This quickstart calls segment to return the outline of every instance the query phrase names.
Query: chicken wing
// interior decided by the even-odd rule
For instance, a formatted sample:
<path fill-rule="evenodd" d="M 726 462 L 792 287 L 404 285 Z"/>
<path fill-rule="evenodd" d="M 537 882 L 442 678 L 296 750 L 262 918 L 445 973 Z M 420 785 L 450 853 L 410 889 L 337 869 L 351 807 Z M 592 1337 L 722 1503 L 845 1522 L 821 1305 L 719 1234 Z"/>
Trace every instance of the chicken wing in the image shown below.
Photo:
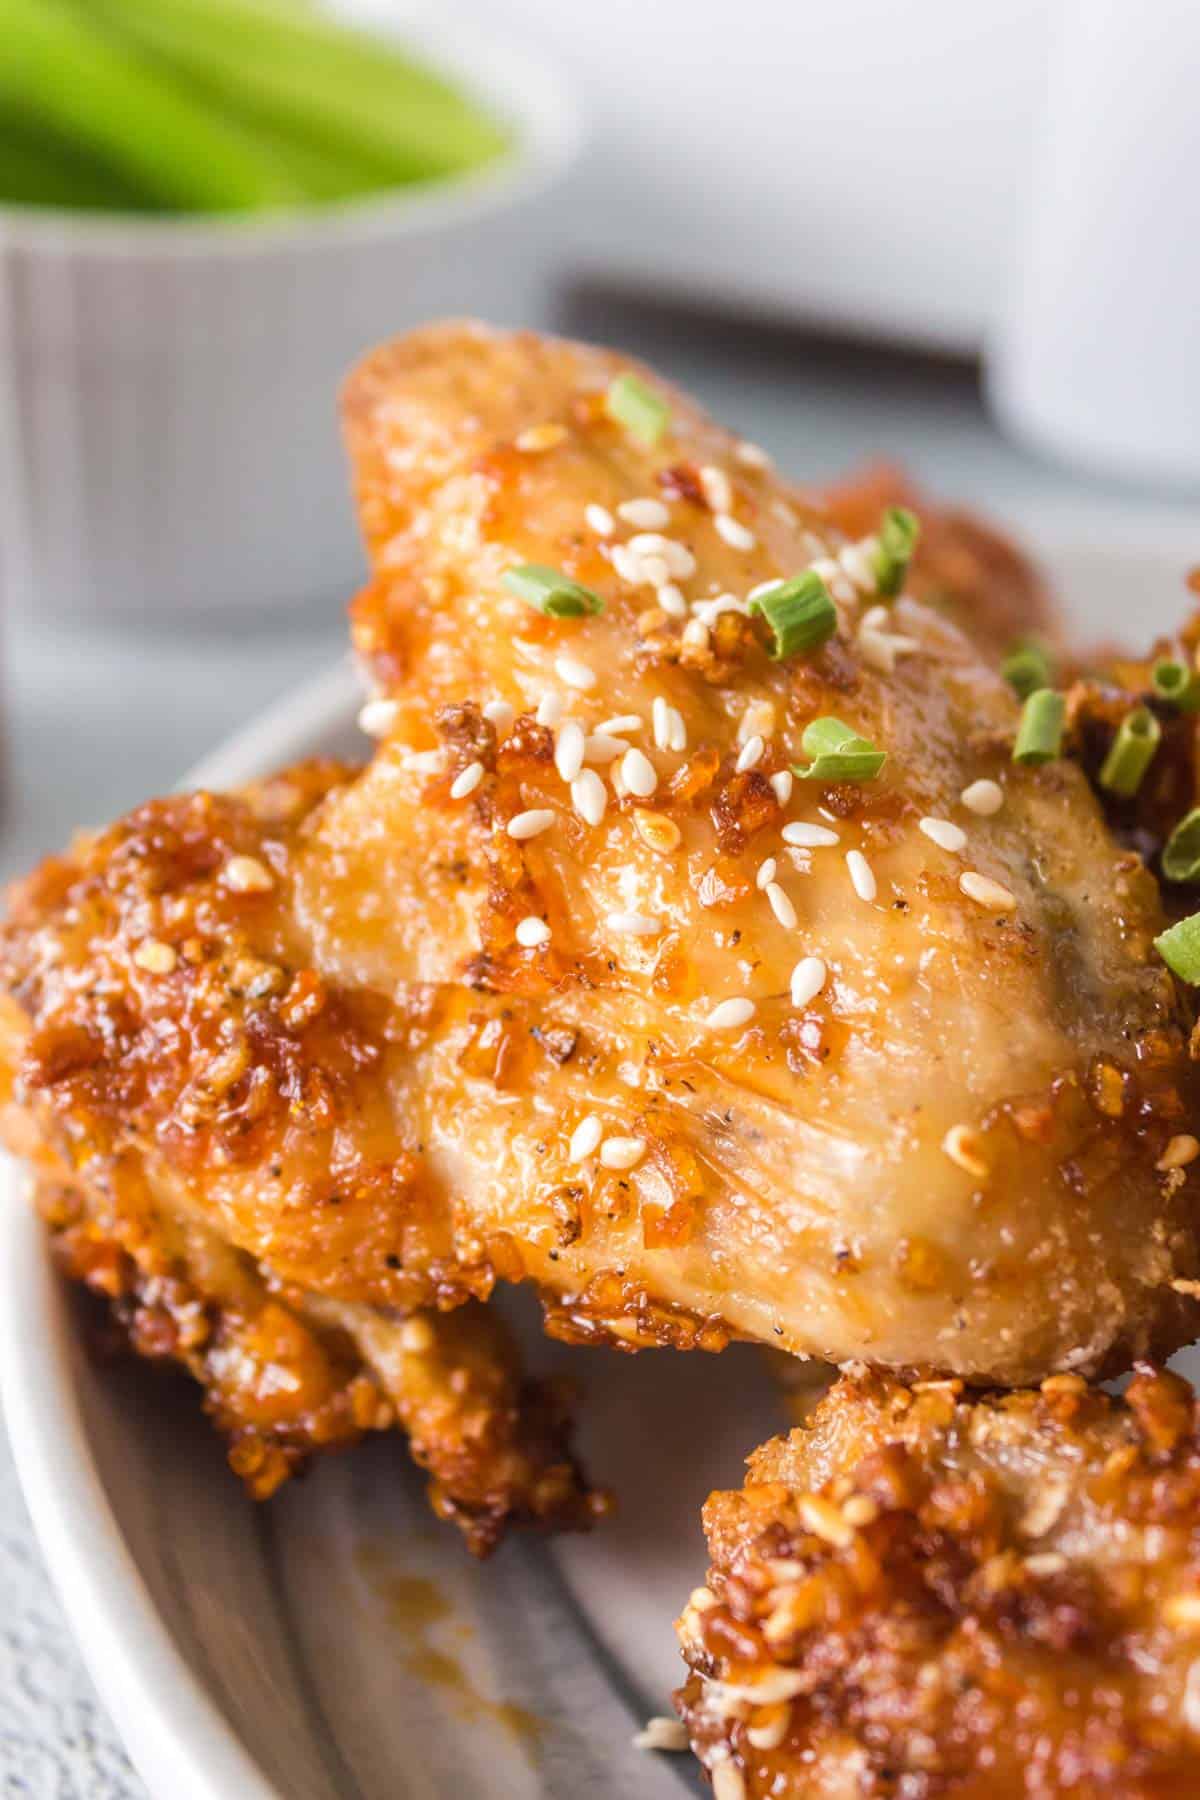
<path fill-rule="evenodd" d="M 1077 1375 L 1052 1376 L 1037 1390 L 971 1400 L 953 1380 L 906 1387 L 887 1377 L 844 1376 L 804 1427 L 758 1451 L 743 1491 L 713 1495 L 704 1514 L 713 1565 L 706 1586 L 694 1592 L 677 1627 L 692 1674 L 676 1700 L 720 1800 L 846 1800 L 876 1796 L 981 1800 L 1001 1795 L 1180 1800 L 1200 1789 L 1200 1434 L 1193 1392 L 1177 1377 L 1143 1366 L 1121 1400 L 1089 1388 Z"/>

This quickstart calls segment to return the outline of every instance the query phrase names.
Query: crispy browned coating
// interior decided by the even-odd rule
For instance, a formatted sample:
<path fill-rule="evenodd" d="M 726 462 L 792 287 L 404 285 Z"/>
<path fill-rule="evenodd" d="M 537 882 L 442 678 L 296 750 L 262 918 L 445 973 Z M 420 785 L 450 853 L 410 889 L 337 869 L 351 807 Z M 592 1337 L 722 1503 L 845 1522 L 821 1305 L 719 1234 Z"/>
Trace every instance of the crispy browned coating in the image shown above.
<path fill-rule="evenodd" d="M 704 1512 L 712 1564 L 707 1587 L 694 1593 L 677 1627 L 692 1674 L 677 1702 L 721 1800 L 1058 1800 L 1181 1800 L 1200 1791 L 1200 1433 L 1193 1391 L 1177 1377 L 1142 1366 L 1121 1401 L 1062 1374 L 1036 1390 L 972 1399 L 954 1382 L 912 1387 L 869 1375 L 842 1378 L 804 1427 L 756 1452 L 743 1490 L 712 1495 Z"/>

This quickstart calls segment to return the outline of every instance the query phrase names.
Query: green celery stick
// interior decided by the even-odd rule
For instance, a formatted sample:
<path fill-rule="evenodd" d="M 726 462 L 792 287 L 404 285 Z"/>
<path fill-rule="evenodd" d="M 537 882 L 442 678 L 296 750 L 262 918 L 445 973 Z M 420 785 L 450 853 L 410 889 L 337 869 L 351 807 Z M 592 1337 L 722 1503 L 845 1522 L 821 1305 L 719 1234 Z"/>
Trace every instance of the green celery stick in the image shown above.
<path fill-rule="evenodd" d="M 95 158 L 82 158 L 73 147 L 0 109 L 0 204 L 76 210 L 140 213 L 153 209 L 147 195 Z"/>
<path fill-rule="evenodd" d="M 77 145 L 81 153 L 96 153 L 163 205 L 204 212 L 246 210 L 302 203 L 305 191 L 275 157 L 242 129 L 218 117 L 188 91 L 95 28 L 93 7 L 85 14 L 63 0 L 0 0 L 0 98 Z"/>

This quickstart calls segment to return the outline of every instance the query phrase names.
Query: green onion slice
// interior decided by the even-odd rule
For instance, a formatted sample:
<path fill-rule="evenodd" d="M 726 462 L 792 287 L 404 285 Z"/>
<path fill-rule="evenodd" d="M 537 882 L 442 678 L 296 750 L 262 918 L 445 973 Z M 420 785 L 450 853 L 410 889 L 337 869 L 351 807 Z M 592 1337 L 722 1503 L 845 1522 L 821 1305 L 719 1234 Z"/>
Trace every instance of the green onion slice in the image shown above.
<path fill-rule="evenodd" d="M 645 383 L 633 374 L 626 373 L 614 379 L 607 391 L 605 403 L 609 415 L 645 447 L 650 448 L 659 442 L 670 424 L 670 412 L 664 401 Z"/>
<path fill-rule="evenodd" d="M 1164 659 L 1154 665 L 1151 674 L 1152 685 L 1155 693 L 1160 699 L 1180 711 L 1190 713 L 1200 711 L 1200 679 L 1189 670 L 1186 665 L 1173 659 Z"/>
<path fill-rule="evenodd" d="M 503 582 L 509 589 L 543 614 L 557 618 L 573 618 L 599 614 L 604 610 L 604 601 L 600 595 L 550 566 L 531 563 L 509 568 L 503 575 Z"/>
<path fill-rule="evenodd" d="M 1025 700 L 1038 689 L 1049 688 L 1053 679 L 1053 672 L 1047 653 L 1035 640 L 1027 639 L 1017 642 L 1001 664 L 1001 673 L 1020 699 Z"/>
<path fill-rule="evenodd" d="M 1108 791 L 1122 797 L 1129 797 L 1136 793 L 1158 747 L 1162 734 L 1158 721 L 1150 710 L 1143 706 L 1133 710 L 1122 720 L 1100 771 L 1099 784 Z"/>
<path fill-rule="evenodd" d="M 878 547 L 874 559 L 874 568 L 879 594 L 893 598 L 900 593 L 920 535 L 920 524 L 916 515 L 908 509 L 894 506 L 885 510 L 878 532 Z"/>
<path fill-rule="evenodd" d="M 1175 827 L 1162 851 L 1161 860 L 1162 872 L 1171 882 L 1190 883 L 1200 880 L 1200 807 L 1189 812 Z"/>
<path fill-rule="evenodd" d="M 836 609 L 825 583 L 815 571 L 809 570 L 785 581 L 749 602 L 749 612 L 763 615 L 771 631 L 773 640 L 769 653 L 775 661 L 818 648 L 833 635 L 837 625 Z"/>
<path fill-rule="evenodd" d="M 877 777 L 887 760 L 887 754 L 856 734 L 850 726 L 833 716 L 822 716 L 810 722 L 802 734 L 802 747 L 812 760 L 807 766 L 792 765 L 793 773 L 800 778 L 827 781 L 867 781 Z"/>
<path fill-rule="evenodd" d="M 1190 985 L 1200 985 L 1200 915 L 1192 915 L 1180 921 L 1154 939 L 1155 947 L 1166 964 L 1179 979 Z"/>
<path fill-rule="evenodd" d="M 1063 695 L 1047 688 L 1040 688 L 1029 695 L 1025 701 L 1011 759 L 1021 765 L 1037 766 L 1057 758 L 1060 754 L 1065 720 L 1065 700 Z"/>

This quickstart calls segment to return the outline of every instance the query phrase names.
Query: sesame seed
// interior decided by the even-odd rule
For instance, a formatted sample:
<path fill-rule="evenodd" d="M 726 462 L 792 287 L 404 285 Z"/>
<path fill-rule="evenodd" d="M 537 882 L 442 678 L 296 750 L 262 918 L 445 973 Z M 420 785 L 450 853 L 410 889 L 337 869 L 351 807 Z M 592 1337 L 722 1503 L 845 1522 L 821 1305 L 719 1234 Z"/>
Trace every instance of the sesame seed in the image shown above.
<path fill-rule="evenodd" d="M 657 786 L 658 776 L 654 766 L 640 749 L 630 748 L 621 761 L 621 775 L 630 793 L 640 798 L 647 798 L 653 794 Z"/>
<path fill-rule="evenodd" d="M 797 923 L 797 916 L 794 905 L 784 890 L 777 881 L 772 881 L 767 884 L 765 891 L 776 920 L 785 929 L 794 929 Z"/>
<path fill-rule="evenodd" d="M 666 563 L 669 575 L 677 579 L 687 579 L 696 572 L 696 560 L 692 552 L 684 545 L 676 540 L 654 532 L 646 532 L 637 535 L 630 539 L 628 548 L 640 559 L 656 557 Z"/>
<path fill-rule="evenodd" d="M 848 606 L 854 604 L 857 600 L 857 594 L 853 585 L 841 571 L 837 564 L 838 572 L 828 583 L 830 592 L 834 599 Z"/>
<path fill-rule="evenodd" d="M 726 592 L 709 599 L 696 602 L 692 609 L 693 615 L 711 628 L 723 614 L 732 613 L 745 616 L 747 612 L 747 604 L 734 594 Z"/>
<path fill-rule="evenodd" d="M 856 640 L 860 654 L 867 665 L 882 673 L 893 674 L 898 657 L 916 652 L 921 648 L 918 640 L 903 635 L 870 629 L 864 625 L 859 631 Z"/>
<path fill-rule="evenodd" d="M 483 715 L 493 726 L 497 732 L 504 733 L 510 729 L 515 719 L 515 708 L 505 700 L 494 700 L 483 707 Z"/>
<path fill-rule="evenodd" d="M 450 797 L 455 800 L 463 799 L 471 794 L 480 785 L 485 771 L 482 763 L 476 760 L 465 767 L 456 777 L 450 787 Z"/>
<path fill-rule="evenodd" d="M 173 972 L 177 965 L 177 953 L 173 947 L 157 939 L 147 939 L 137 946 L 132 955 L 133 963 L 145 972 L 158 975 L 165 975 Z"/>
<path fill-rule="evenodd" d="M 739 720 L 737 736 L 737 743 L 743 744 L 756 734 L 766 738 L 772 735 L 776 726 L 776 709 L 772 701 L 755 701 L 748 707 Z"/>
<path fill-rule="evenodd" d="M 604 537 L 611 536 L 616 529 L 616 522 L 612 513 L 604 506 L 594 502 L 585 507 L 584 517 L 588 526 L 596 535 Z"/>
<path fill-rule="evenodd" d="M 399 1340 L 402 1348 L 407 1354 L 425 1354 L 433 1348 L 436 1339 L 433 1328 L 428 1318 L 417 1315 L 402 1321 L 399 1332 Z"/>
<path fill-rule="evenodd" d="M 946 1156 L 959 1167 L 977 1179 L 983 1178 L 989 1171 L 987 1162 L 983 1156 L 979 1138 L 966 1125 L 959 1123 L 949 1129 L 943 1138 L 941 1147 Z"/>
<path fill-rule="evenodd" d="M 565 708 L 565 700 L 556 690 L 548 690 L 540 699 L 535 715 L 538 724 L 554 729 L 562 718 Z"/>
<path fill-rule="evenodd" d="M 951 853 L 958 853 L 964 850 L 967 844 L 967 834 L 957 825 L 947 820 L 926 816 L 919 821 L 919 830 L 939 847 Z"/>
<path fill-rule="evenodd" d="M 518 841 L 530 840 L 554 826 L 556 814 L 550 809 L 529 809 L 519 813 L 509 820 L 506 829 L 509 836 Z"/>
<path fill-rule="evenodd" d="M 849 544 L 842 549 L 838 559 L 844 572 L 862 593 L 876 592 L 878 584 L 876 574 L 871 562 L 863 546 L 856 544 Z"/>
<path fill-rule="evenodd" d="M 644 842 L 652 849 L 660 853 L 670 853 L 679 847 L 682 835 L 679 826 L 665 814 L 638 808 L 634 815 L 634 824 Z"/>
<path fill-rule="evenodd" d="M 584 769 L 571 784 L 571 799 L 574 810 L 587 824 L 594 827 L 600 824 L 604 816 L 607 804 L 607 793 L 602 779 L 591 769 Z"/>
<path fill-rule="evenodd" d="M 393 700 L 376 698 L 367 702 L 360 710 L 357 719 L 358 728 L 369 736 L 377 739 L 386 737 L 394 727 L 399 713 L 398 703 Z"/>
<path fill-rule="evenodd" d="M 781 1704 L 777 1709 L 766 1715 L 766 1722 L 760 1725 L 746 1726 L 745 1735 L 748 1742 L 755 1748 L 761 1750 L 771 1750 L 779 1747 L 787 1733 L 790 1720 L 789 1708 Z"/>
<path fill-rule="evenodd" d="M 612 717 L 601 722 L 596 728 L 597 733 L 604 735 L 626 735 L 641 730 L 644 722 L 639 714 L 625 714 Z"/>
<path fill-rule="evenodd" d="M 514 441 L 516 449 L 525 453 L 537 453 L 546 451 L 562 443 L 567 437 L 566 427 L 560 423 L 547 422 L 530 427 L 519 433 Z"/>
<path fill-rule="evenodd" d="M 770 777 L 770 783 L 780 806 L 785 807 L 789 804 L 792 794 L 794 782 L 794 778 L 790 770 L 783 770 L 777 772 Z"/>
<path fill-rule="evenodd" d="M 852 1494 L 842 1505 L 843 1515 L 849 1523 L 857 1528 L 872 1524 L 879 1516 L 879 1505 L 871 1496 L 864 1494 Z"/>
<path fill-rule="evenodd" d="M 646 1147 L 644 1138 L 613 1136 L 605 1140 L 600 1149 L 600 1161 L 603 1166 L 610 1169 L 622 1171 L 632 1169 L 642 1159 Z"/>
<path fill-rule="evenodd" d="M 666 526 L 670 520 L 669 508 L 657 498 L 636 498 L 620 503 L 616 509 L 618 516 L 627 523 L 642 530 L 656 530 Z"/>
<path fill-rule="evenodd" d="M 715 1031 L 735 1030 L 749 1023 L 756 1013 L 756 1004 L 747 997 L 735 997 L 721 1002 L 708 1014 L 705 1022 L 708 1028 Z"/>
<path fill-rule="evenodd" d="M 1169 1140 L 1162 1155 L 1155 1166 L 1158 1171 L 1164 1172 L 1189 1165 L 1200 1153 L 1200 1141 L 1190 1134 L 1178 1134 Z"/>
<path fill-rule="evenodd" d="M 622 911 L 608 914 L 606 920 L 608 929 L 620 935 L 641 936 L 649 937 L 659 935 L 663 928 L 662 921 L 653 917 L 634 912 Z"/>
<path fill-rule="evenodd" d="M 754 551 L 757 541 L 754 532 L 726 511 L 715 514 L 714 521 L 715 529 L 724 542 L 734 549 L 746 552 Z"/>
<path fill-rule="evenodd" d="M 809 1531 L 837 1548 L 847 1548 L 854 1540 L 854 1530 L 837 1507 L 830 1501 L 816 1494 L 804 1494 L 799 1498 L 798 1511 L 801 1519 Z"/>
<path fill-rule="evenodd" d="M 959 876 L 959 887 L 965 895 L 989 910 L 1004 912 L 1015 910 L 1018 902 L 1012 892 L 1000 883 L 976 871 L 970 870 Z"/>
<path fill-rule="evenodd" d="M 606 764 L 611 762 L 626 752 L 629 746 L 624 738 L 601 732 L 589 734 L 585 742 L 584 760 L 588 763 Z"/>
<path fill-rule="evenodd" d="M 437 775 L 444 772 L 446 760 L 446 752 L 444 746 L 423 751 L 408 751 L 405 755 L 405 765 L 413 773 L 428 775 Z"/>
<path fill-rule="evenodd" d="M 793 969 L 790 980 L 790 997 L 792 1006 L 797 1009 L 805 1007 L 823 990 L 827 977 L 827 969 L 823 960 L 815 956 L 809 956 L 800 960 Z"/>
<path fill-rule="evenodd" d="M 875 900 L 877 892 L 877 884 L 875 876 L 865 856 L 859 850 L 852 850 L 846 853 L 846 864 L 855 892 L 860 899 L 868 903 Z"/>
<path fill-rule="evenodd" d="M 988 778 L 981 778 L 964 788 L 961 795 L 962 803 L 971 811 L 980 816 L 991 816 L 1000 810 L 1004 799 L 1004 792 L 998 783 Z"/>
<path fill-rule="evenodd" d="M 559 656 L 555 661 L 555 670 L 559 677 L 569 687 L 582 691 L 589 691 L 597 685 L 597 675 L 591 666 L 575 658 L 567 656 Z"/>
<path fill-rule="evenodd" d="M 586 1116 L 576 1127 L 568 1144 L 568 1159 L 575 1164 L 588 1159 L 598 1148 L 603 1136 L 603 1125 L 601 1120 L 596 1114 Z"/>
<path fill-rule="evenodd" d="M 680 589 L 672 582 L 661 584 L 656 591 L 657 602 L 662 611 L 670 617 L 682 618 L 687 616 L 687 603 Z"/>
<path fill-rule="evenodd" d="M 663 696 L 655 696 L 652 703 L 652 729 L 655 743 L 658 750 L 668 751 L 670 742 L 669 720 L 670 706 Z"/>
<path fill-rule="evenodd" d="M 779 589 L 785 584 L 782 576 L 766 580 L 758 584 L 750 590 L 747 596 L 747 602 L 754 602 Z"/>
<path fill-rule="evenodd" d="M 836 845 L 839 841 L 839 834 L 834 830 L 826 826 L 810 822 L 793 821 L 784 825 L 781 830 L 781 837 L 786 844 L 796 848 L 809 849 Z"/>
<path fill-rule="evenodd" d="M 619 577 L 628 584 L 634 586 L 641 585 L 645 578 L 640 559 L 628 545 L 617 544 L 613 546 L 611 553 L 612 564 Z"/>
<path fill-rule="evenodd" d="M 756 875 L 756 885 L 760 890 L 764 890 L 775 881 L 777 870 L 777 860 L 773 857 L 767 857 L 760 865 Z"/>
<path fill-rule="evenodd" d="M 705 653 L 710 648 L 710 635 L 708 627 L 699 619 L 694 617 L 688 619 L 681 636 L 681 644 Z"/>
<path fill-rule="evenodd" d="M 225 864 L 221 878 L 224 885 L 234 892 L 245 894 L 270 892 L 274 886 L 274 879 L 269 869 L 258 858 L 247 855 L 235 855 Z"/>
<path fill-rule="evenodd" d="M 747 740 L 740 751 L 736 763 L 736 773 L 742 773 L 752 769 L 760 762 L 765 751 L 765 742 L 761 735 L 756 734 Z"/>
<path fill-rule="evenodd" d="M 670 582 L 671 568 L 662 556 L 654 555 L 646 555 L 641 558 L 643 579 L 657 590 Z"/>
<path fill-rule="evenodd" d="M 687 1730 L 679 1719 L 656 1715 L 647 1720 L 645 1727 L 632 1738 L 633 1748 L 646 1751 L 682 1752 L 688 1748 Z"/>
<path fill-rule="evenodd" d="M 569 784 L 575 780 L 583 766 L 585 743 L 585 735 L 581 726 L 576 721 L 568 720 L 560 727 L 555 746 L 555 765 L 561 779 Z"/>
<path fill-rule="evenodd" d="M 757 444 L 747 440 L 742 440 L 735 445 L 734 452 L 735 457 L 743 466 L 760 470 L 771 468 L 771 459 L 767 452 Z"/>
<path fill-rule="evenodd" d="M 819 576 L 829 586 L 840 577 L 840 565 L 834 557 L 826 556 L 814 561 L 811 566 L 812 571 Z"/>
<path fill-rule="evenodd" d="M 520 919 L 515 931 L 516 941 L 524 948 L 535 949 L 549 942 L 551 935 L 550 927 L 541 919 L 533 914 Z"/>
<path fill-rule="evenodd" d="M 707 504 L 714 513 L 725 514 L 731 513 L 733 504 L 733 494 L 731 482 L 726 472 L 716 466 L 706 465 L 699 469 L 699 482 Z"/>

